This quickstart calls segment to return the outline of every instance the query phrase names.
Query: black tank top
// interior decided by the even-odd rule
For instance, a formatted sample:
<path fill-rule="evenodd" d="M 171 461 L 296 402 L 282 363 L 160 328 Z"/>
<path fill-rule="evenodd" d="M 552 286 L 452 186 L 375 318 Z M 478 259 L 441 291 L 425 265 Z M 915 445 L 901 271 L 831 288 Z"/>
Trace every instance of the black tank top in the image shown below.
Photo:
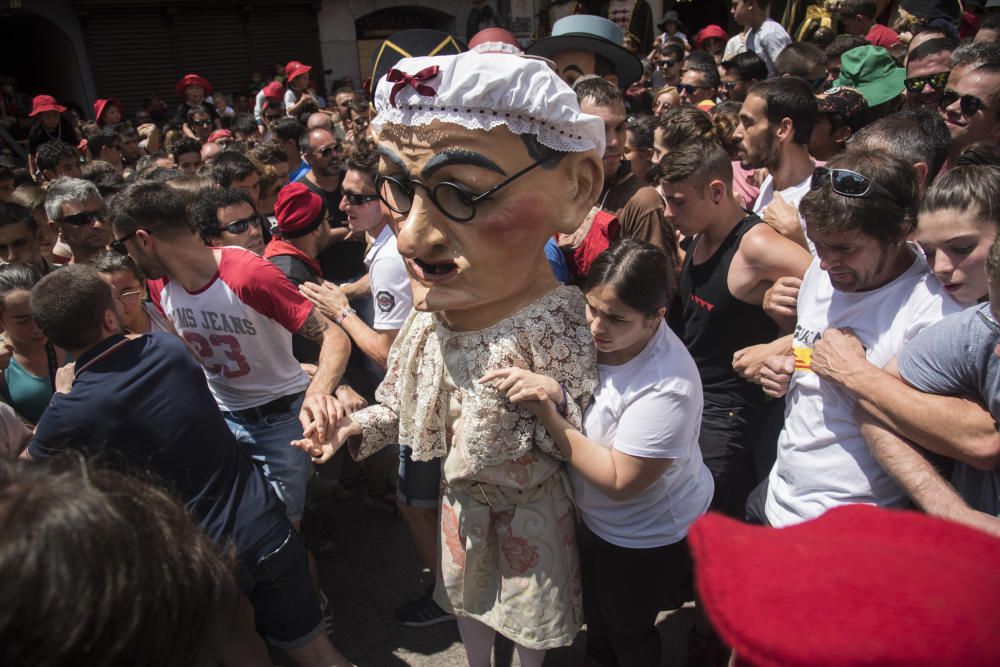
<path fill-rule="evenodd" d="M 679 334 L 697 364 L 706 396 L 723 403 L 758 405 L 764 401 L 764 395 L 760 387 L 742 379 L 731 367 L 734 352 L 748 346 L 773 341 L 779 336 L 778 325 L 766 315 L 761 306 L 749 304 L 734 297 L 729 290 L 727 282 L 730 265 L 744 234 L 762 220 L 755 215 L 749 215 L 732 229 L 715 253 L 701 264 L 695 265 L 693 260 L 700 237 L 694 239 L 687 251 L 681 273 L 679 294 L 682 308 Z"/>

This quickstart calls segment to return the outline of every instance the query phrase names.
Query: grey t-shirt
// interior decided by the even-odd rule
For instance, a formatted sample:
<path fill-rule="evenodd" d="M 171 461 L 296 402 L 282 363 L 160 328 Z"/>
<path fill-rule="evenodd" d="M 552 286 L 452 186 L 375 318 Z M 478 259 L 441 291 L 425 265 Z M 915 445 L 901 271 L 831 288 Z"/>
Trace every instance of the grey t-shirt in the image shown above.
<path fill-rule="evenodd" d="M 1000 337 L 1000 326 L 993 323 L 987 303 L 948 317 L 925 329 L 904 347 L 898 355 L 899 372 L 905 381 L 923 392 L 942 395 L 960 395 L 973 397 L 982 401 L 995 419 L 1000 419 L 1000 359 L 993 354 Z M 985 472 L 961 462 L 956 462 L 952 479 L 953 486 L 973 508 L 1000 517 L 1000 467 Z"/>

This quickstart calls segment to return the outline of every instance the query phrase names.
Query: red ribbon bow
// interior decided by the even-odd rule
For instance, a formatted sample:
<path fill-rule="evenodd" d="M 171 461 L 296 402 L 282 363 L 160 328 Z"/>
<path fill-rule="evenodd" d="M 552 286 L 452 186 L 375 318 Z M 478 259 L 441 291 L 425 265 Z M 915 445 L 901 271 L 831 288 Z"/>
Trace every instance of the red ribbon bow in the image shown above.
<path fill-rule="evenodd" d="M 397 69 L 390 69 L 387 75 L 387 81 L 394 83 L 390 93 L 390 102 L 393 106 L 397 106 L 396 101 L 397 94 L 407 86 L 413 87 L 420 95 L 431 97 L 437 94 L 433 88 L 419 82 L 428 80 L 437 76 L 439 72 L 439 66 L 430 66 L 411 75 Z"/>

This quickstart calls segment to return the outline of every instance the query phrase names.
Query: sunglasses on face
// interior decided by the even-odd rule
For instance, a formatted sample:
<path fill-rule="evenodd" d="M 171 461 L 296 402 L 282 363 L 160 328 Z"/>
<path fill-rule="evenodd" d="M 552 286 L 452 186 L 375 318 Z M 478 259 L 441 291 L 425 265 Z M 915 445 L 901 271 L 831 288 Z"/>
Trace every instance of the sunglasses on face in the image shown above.
<path fill-rule="evenodd" d="M 725 90 L 730 91 L 742 82 L 736 81 L 723 81 L 722 84 Z"/>
<path fill-rule="evenodd" d="M 920 93 L 926 85 L 929 85 L 936 91 L 942 90 L 945 86 L 950 72 L 941 72 L 927 76 L 906 78 L 904 82 L 905 88 L 912 93 Z"/>
<path fill-rule="evenodd" d="M 245 232 L 252 226 L 259 229 L 262 225 L 261 215 L 255 214 L 250 217 L 235 221 L 219 228 L 216 233 L 228 232 L 234 234 L 241 234 Z"/>
<path fill-rule="evenodd" d="M 352 206 L 359 206 L 380 199 L 379 194 L 366 194 L 356 193 L 348 191 L 344 191 L 343 196 L 346 201 Z"/>
<path fill-rule="evenodd" d="M 141 228 L 137 228 L 137 229 L 126 235 L 118 239 L 112 240 L 109 244 L 110 249 L 122 255 L 128 255 L 128 251 L 125 246 L 125 242 L 136 236 L 138 231 L 143 231 L 148 234 L 152 234 L 152 230 Z"/>
<path fill-rule="evenodd" d="M 895 196 L 885 188 L 876 183 L 870 178 L 852 170 L 844 169 L 829 169 L 825 167 L 816 167 L 813 172 L 810 182 L 810 190 L 820 189 L 828 179 L 832 190 L 839 195 L 852 198 L 862 198 L 870 196 L 874 191 L 895 200 Z"/>
<path fill-rule="evenodd" d="M 961 114 L 966 117 L 974 116 L 980 110 L 993 110 L 979 98 L 970 94 L 962 95 L 953 90 L 945 90 L 942 94 L 939 105 L 941 110 L 945 111 L 956 102 L 959 102 Z"/>
<path fill-rule="evenodd" d="M 103 222 L 104 218 L 104 211 L 91 212 L 86 211 L 64 217 L 59 220 L 59 222 L 77 226 L 82 226 L 90 224 L 94 221 L 98 220 Z"/>
<path fill-rule="evenodd" d="M 204 120 L 197 120 L 193 121 L 193 124 L 197 126 L 208 126 L 212 125 L 212 121 L 210 119 L 206 119 Z"/>
<path fill-rule="evenodd" d="M 341 149 L 341 145 L 335 145 L 331 146 L 327 146 L 320 149 L 318 153 L 321 157 L 325 159 L 329 158 L 334 155 L 339 157 L 339 153 Z"/>
<path fill-rule="evenodd" d="M 661 69 L 669 69 L 674 67 L 678 62 L 675 60 L 664 59 L 659 62 L 657 66 Z"/>
<path fill-rule="evenodd" d="M 687 84 L 678 84 L 677 89 L 681 92 L 687 93 L 689 95 L 693 95 L 696 90 L 703 89 L 712 89 L 712 86 L 706 86 Z"/>

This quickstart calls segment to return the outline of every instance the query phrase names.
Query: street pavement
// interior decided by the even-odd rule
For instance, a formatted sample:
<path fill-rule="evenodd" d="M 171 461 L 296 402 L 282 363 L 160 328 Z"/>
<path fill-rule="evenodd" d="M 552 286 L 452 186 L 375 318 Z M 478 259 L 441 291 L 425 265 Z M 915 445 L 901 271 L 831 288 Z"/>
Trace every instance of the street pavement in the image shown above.
<path fill-rule="evenodd" d="M 403 518 L 369 508 L 360 496 L 344 501 L 328 496 L 310 501 L 322 531 L 332 534 L 337 546 L 331 558 L 318 561 L 322 588 L 332 604 L 335 628 L 334 641 L 339 650 L 359 667 L 458 667 L 467 664 L 454 621 L 416 629 L 400 626 L 393 618 L 393 611 L 398 605 L 418 597 L 430 583 L 431 575 L 420 564 Z M 685 664 L 685 638 L 693 620 L 693 609 L 687 607 L 676 612 L 661 614 L 658 625 L 664 641 L 664 665 L 681 666 Z M 581 632 L 573 647 L 549 651 L 544 667 L 582 666 L 586 664 L 583 648 L 585 633 Z M 520 665 L 511 643 L 498 636 L 495 661 L 497 667 Z M 276 653 L 275 664 L 291 665 L 287 658 Z"/>

